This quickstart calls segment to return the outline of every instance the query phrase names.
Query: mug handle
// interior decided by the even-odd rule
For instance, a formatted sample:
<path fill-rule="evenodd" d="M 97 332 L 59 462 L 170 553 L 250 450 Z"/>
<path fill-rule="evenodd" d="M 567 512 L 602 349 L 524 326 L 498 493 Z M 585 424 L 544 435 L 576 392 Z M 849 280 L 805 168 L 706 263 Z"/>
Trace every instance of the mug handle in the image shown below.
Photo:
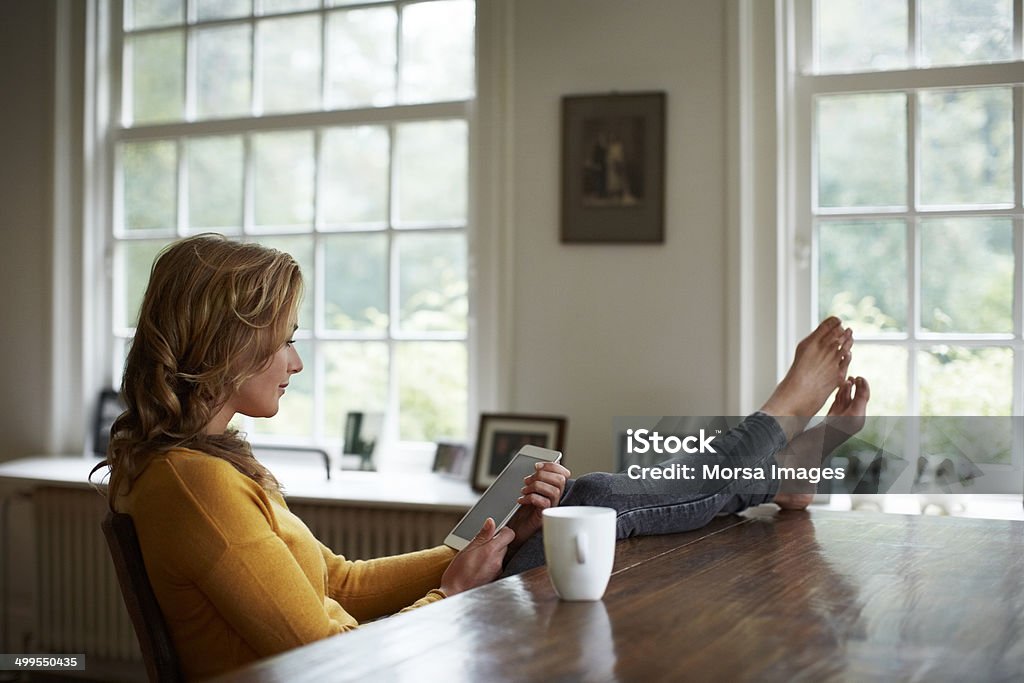
<path fill-rule="evenodd" d="M 586 564 L 586 558 L 587 536 L 585 532 L 579 532 L 575 537 L 576 559 L 578 564 Z"/>

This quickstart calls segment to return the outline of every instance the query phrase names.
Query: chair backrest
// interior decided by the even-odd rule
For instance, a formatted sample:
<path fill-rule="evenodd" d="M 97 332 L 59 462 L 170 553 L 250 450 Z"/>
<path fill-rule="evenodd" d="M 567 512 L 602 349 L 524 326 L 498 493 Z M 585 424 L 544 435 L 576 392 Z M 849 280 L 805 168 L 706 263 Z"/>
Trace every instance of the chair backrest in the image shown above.
<path fill-rule="evenodd" d="M 132 518 L 127 514 L 110 512 L 101 525 L 107 541 L 126 607 L 134 627 L 150 680 L 157 683 L 181 683 L 184 679 L 170 633 L 154 593 L 145 568 L 141 548 Z"/>

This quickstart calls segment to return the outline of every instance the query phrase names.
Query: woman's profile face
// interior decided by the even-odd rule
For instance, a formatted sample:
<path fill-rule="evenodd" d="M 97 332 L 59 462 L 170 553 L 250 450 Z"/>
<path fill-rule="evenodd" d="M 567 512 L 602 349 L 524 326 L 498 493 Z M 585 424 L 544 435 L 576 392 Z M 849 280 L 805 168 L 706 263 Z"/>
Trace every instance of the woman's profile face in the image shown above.
<path fill-rule="evenodd" d="M 263 369 L 257 374 L 247 379 L 230 399 L 227 404 L 232 411 L 252 417 L 272 417 L 278 412 L 280 399 L 284 394 L 291 376 L 303 370 L 303 364 L 292 342 L 288 341 L 277 350 Z"/>

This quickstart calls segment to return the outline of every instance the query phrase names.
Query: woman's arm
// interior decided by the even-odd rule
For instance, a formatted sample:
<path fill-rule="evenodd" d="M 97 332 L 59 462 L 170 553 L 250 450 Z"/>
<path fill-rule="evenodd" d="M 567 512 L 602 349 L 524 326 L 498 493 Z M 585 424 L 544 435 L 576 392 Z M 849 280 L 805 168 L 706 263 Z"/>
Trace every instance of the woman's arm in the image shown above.
<path fill-rule="evenodd" d="M 363 621 L 395 613 L 412 605 L 420 606 L 441 598 L 436 593 L 428 594 L 431 590 L 440 588 L 442 576 L 456 555 L 456 551 L 446 546 L 378 559 L 352 561 L 334 553 L 321 543 L 320 549 L 328 571 L 328 594 L 343 605 L 352 616 Z M 428 598 L 424 603 L 418 603 L 422 598 Z"/>

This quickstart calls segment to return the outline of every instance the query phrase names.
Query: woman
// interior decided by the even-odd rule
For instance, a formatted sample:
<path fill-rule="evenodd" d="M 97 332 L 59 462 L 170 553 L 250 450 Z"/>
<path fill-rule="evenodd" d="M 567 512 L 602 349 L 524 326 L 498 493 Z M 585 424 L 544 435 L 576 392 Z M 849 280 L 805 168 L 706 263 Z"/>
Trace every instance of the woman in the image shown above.
<path fill-rule="evenodd" d="M 422 606 L 495 579 L 506 561 L 510 573 L 543 563 L 538 537 L 544 508 L 559 504 L 606 504 L 620 509 L 619 536 L 686 530 L 707 522 L 708 516 L 769 500 L 776 493 L 750 493 L 731 487 L 707 497 L 617 488 L 621 475 L 585 475 L 562 498 L 570 472 L 551 462 L 526 479 L 520 508 L 506 528 L 496 533 L 491 519 L 462 552 L 443 547 L 369 561 L 349 561 L 325 548 L 288 509 L 276 478 L 254 458 L 244 437 L 228 426 L 234 415 L 273 417 L 291 376 L 303 368 L 291 341 L 303 283 L 298 265 L 289 255 L 257 245 L 202 234 L 170 245 L 154 263 L 123 374 L 122 395 L 128 409 L 113 424 L 108 454 L 110 506 L 133 517 L 150 579 L 188 678 L 206 677 L 357 626 L 361 621 Z M 806 423 L 806 418 L 784 416 L 814 415 L 831 392 L 840 387 L 834 414 L 863 414 L 867 385 L 845 380 L 853 337 L 831 318 L 801 344 L 793 367 L 762 410 L 719 439 L 721 444 L 746 462 L 768 462 Z M 776 501 L 788 507 L 806 506 L 808 492 L 777 494 Z M 815 457 L 796 448 L 798 438 L 778 461 Z"/>

